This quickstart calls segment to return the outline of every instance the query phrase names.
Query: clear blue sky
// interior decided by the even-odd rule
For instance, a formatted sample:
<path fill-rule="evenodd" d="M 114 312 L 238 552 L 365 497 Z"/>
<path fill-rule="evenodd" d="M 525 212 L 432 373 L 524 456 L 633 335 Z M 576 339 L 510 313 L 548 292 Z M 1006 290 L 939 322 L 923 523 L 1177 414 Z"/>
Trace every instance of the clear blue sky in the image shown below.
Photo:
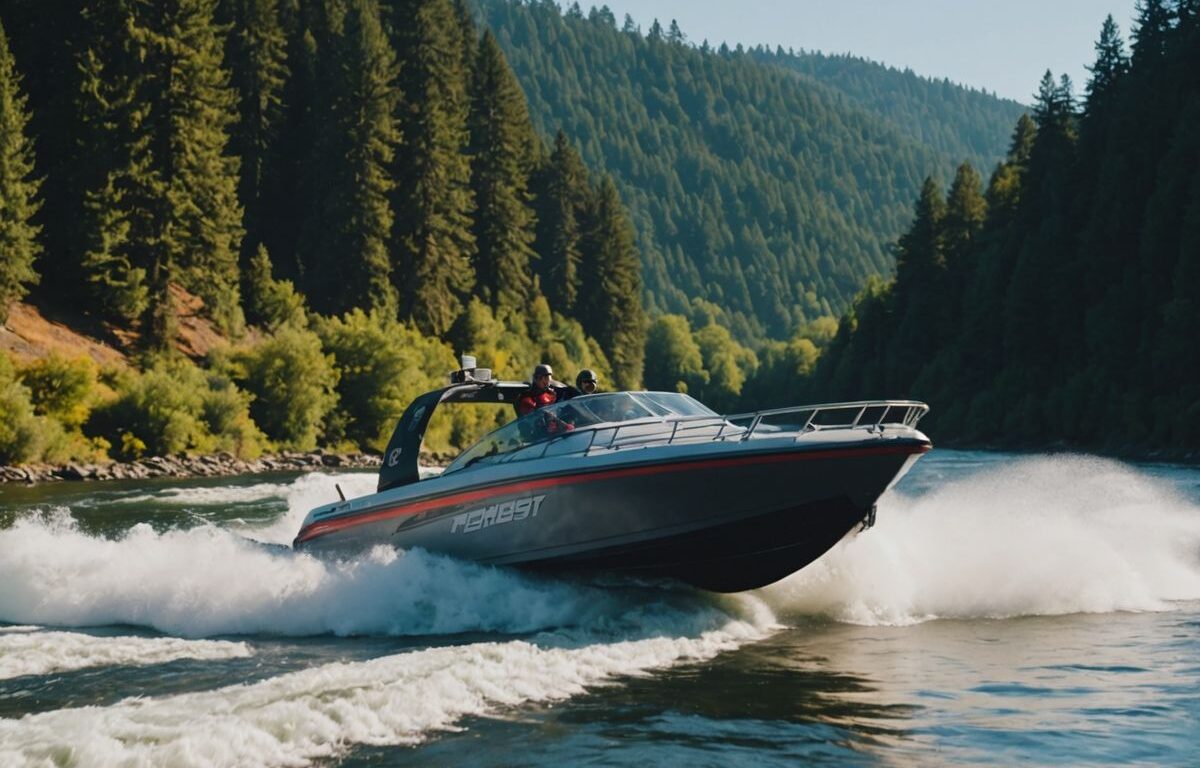
<path fill-rule="evenodd" d="M 620 25 L 627 12 L 646 30 L 656 16 L 665 28 L 674 17 L 690 40 L 699 41 L 776 45 L 835 53 L 847 52 L 900 68 L 907 67 L 924 76 L 945 78 L 1030 104 L 1044 70 L 1071 75 L 1080 94 L 1088 76 L 1085 67 L 1094 61 L 1094 45 L 1106 15 L 1111 13 L 1128 41 L 1136 0 L 859 0 L 852 2 L 823 0 L 591 0 L 579 3 L 585 12 L 593 5 L 608 4 Z"/>

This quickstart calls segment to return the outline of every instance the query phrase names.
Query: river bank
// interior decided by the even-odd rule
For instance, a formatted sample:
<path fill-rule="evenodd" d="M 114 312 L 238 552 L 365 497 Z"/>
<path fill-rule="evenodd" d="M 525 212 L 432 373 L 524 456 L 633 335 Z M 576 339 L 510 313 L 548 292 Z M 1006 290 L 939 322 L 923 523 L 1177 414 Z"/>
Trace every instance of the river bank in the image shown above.
<path fill-rule="evenodd" d="M 319 450 L 309 452 L 286 452 L 265 455 L 253 460 L 241 459 L 229 453 L 197 456 L 180 455 L 151 457 L 130 462 L 46 464 L 30 464 L 0 467 L 0 483 L 34 483 L 64 481 L 87 481 L 145 479 L 165 477 L 187 478 L 244 475 L 274 472 L 314 470 L 324 468 L 350 469 L 359 468 L 379 468 L 381 456 L 364 453 L 334 453 Z"/>

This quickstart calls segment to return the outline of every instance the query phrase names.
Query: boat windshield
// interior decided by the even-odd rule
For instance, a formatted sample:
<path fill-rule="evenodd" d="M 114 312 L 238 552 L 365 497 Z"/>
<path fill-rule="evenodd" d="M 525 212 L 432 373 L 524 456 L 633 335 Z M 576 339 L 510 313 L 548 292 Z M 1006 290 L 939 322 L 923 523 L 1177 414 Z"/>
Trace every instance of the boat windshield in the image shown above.
<path fill-rule="evenodd" d="M 617 392 L 581 396 L 541 408 L 485 436 L 455 459 L 446 469 L 447 473 L 480 463 L 489 463 L 534 444 L 599 425 L 645 420 L 654 421 L 679 417 L 718 416 L 715 412 L 689 396 L 678 393 L 652 392 Z"/>

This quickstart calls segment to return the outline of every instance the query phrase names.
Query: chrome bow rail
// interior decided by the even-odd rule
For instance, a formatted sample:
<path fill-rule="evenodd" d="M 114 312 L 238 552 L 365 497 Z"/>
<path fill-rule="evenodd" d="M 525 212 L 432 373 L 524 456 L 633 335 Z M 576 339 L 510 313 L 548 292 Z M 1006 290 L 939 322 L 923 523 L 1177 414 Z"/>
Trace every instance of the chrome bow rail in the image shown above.
<path fill-rule="evenodd" d="M 641 419 L 624 423 L 583 427 L 548 439 L 534 442 L 507 453 L 480 457 L 486 463 L 504 463 L 555 456 L 585 454 L 593 450 L 608 451 L 660 445 L 800 437 L 816 432 L 859 429 L 869 433 L 880 433 L 889 428 L 913 428 L 929 409 L 925 403 L 903 400 L 878 400 L 788 407 L 726 416 L 701 416 L 679 417 L 666 421 L 659 419 Z"/>

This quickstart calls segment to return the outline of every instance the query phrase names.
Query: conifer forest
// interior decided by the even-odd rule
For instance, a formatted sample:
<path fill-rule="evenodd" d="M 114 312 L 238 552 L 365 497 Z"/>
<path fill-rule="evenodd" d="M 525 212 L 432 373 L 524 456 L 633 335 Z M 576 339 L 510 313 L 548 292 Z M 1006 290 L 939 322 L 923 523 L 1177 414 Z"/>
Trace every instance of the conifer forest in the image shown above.
<path fill-rule="evenodd" d="M 1184 453 L 1200 436 L 1200 1 L 1145 0 L 1127 40 L 1111 17 L 1101 26 L 1086 84 L 1045 74 L 1030 107 L 858 58 L 690 40 L 674 21 L 642 29 L 629 17 L 541 0 L 5 0 L 0 6 L 0 320 L 25 307 L 120 352 L 116 364 L 73 353 L 0 354 L 0 463 L 122 460 L 143 455 L 353 447 L 381 450 L 408 401 L 441 383 L 460 353 L 472 353 L 506 379 L 526 379 L 534 363 L 549 362 L 564 381 L 586 366 L 599 372 L 603 387 L 685 390 L 721 412 L 818 400 L 913 397 L 933 405 L 927 429 L 940 443 Z M 453 413 L 434 423 L 426 442 L 438 451 L 460 446 L 509 415 Z"/>

